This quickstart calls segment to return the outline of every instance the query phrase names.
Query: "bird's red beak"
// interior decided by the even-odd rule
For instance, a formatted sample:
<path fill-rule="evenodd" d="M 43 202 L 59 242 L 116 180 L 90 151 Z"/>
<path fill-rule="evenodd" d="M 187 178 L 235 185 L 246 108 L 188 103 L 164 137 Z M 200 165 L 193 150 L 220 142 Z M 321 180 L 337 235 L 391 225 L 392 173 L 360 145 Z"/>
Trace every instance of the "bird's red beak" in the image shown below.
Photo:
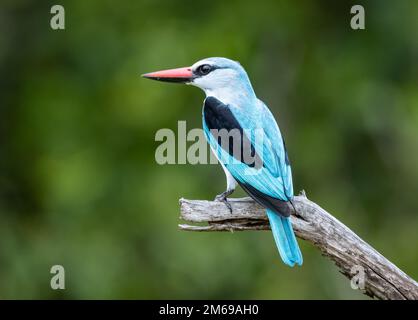
<path fill-rule="evenodd" d="M 186 67 L 182 68 L 179 68 L 159 71 L 143 74 L 142 77 L 154 80 L 169 82 L 185 83 L 190 82 L 193 80 L 193 75 L 191 67 Z"/>

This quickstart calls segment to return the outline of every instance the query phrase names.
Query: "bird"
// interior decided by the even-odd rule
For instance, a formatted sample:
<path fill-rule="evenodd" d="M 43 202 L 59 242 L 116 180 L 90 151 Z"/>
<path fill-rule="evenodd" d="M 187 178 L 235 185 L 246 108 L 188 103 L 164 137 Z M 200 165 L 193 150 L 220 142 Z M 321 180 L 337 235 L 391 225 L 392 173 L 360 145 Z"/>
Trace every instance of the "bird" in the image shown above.
<path fill-rule="evenodd" d="M 189 67 L 164 70 L 142 74 L 144 78 L 161 81 L 193 85 L 203 90 L 206 96 L 203 103 L 202 115 L 203 129 L 208 142 L 225 172 L 227 185 L 226 190 L 217 196 L 214 200 L 223 202 L 232 210 L 227 198 L 232 194 L 238 185 L 252 198 L 265 209 L 279 254 L 283 262 L 290 267 L 297 265 L 302 266 L 303 258 L 293 230 L 290 218 L 292 202 L 294 196 L 293 191 L 292 171 L 285 143 L 278 125 L 273 115 L 265 103 L 258 99 L 245 69 L 237 61 L 221 57 L 212 57 L 200 60 Z M 230 144 L 225 146 L 220 131 L 238 133 L 241 139 L 226 139 Z"/>

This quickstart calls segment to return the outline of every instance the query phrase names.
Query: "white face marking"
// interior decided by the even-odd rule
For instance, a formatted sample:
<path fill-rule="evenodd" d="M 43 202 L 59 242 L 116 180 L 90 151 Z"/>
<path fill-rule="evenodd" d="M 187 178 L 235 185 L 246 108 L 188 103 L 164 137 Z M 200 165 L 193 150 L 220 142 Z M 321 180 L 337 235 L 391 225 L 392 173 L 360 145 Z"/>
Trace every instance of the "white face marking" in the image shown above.
<path fill-rule="evenodd" d="M 192 66 L 192 70 L 195 72 L 199 67 L 206 64 L 212 66 L 216 68 L 207 75 L 201 76 L 195 79 L 191 84 L 196 86 L 204 90 L 204 91 L 209 90 L 214 90 L 228 86 L 228 84 L 239 76 L 237 72 L 231 68 L 227 68 L 217 67 L 212 60 L 205 59 L 197 62 Z"/>
<path fill-rule="evenodd" d="M 227 67 L 217 66 L 215 62 L 210 59 L 204 59 L 197 62 L 191 67 L 194 72 L 201 66 L 207 64 L 215 67 L 215 69 L 208 74 L 195 78 L 190 84 L 200 88 L 206 93 L 206 96 L 213 96 L 225 103 L 232 103 L 241 95 L 246 93 L 248 91 L 243 86 L 242 79 L 239 71 L 231 67 Z"/>

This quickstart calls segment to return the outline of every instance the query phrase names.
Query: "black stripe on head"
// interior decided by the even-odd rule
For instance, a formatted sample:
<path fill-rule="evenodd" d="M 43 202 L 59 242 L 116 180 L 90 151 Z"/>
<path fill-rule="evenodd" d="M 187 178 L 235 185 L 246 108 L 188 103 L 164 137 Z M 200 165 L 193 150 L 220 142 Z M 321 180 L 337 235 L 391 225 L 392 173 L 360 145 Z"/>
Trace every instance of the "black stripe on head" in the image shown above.
<path fill-rule="evenodd" d="M 243 129 L 227 105 L 224 104 L 214 97 L 209 96 L 205 99 L 203 112 L 206 125 L 216 139 L 219 145 L 233 157 L 251 167 L 257 166 L 257 168 L 262 167 L 262 160 L 256 152 L 254 147 L 245 134 Z M 224 133 L 228 133 L 228 146 L 224 146 L 226 142 Z M 218 132 L 218 137 L 213 134 L 214 130 Z M 239 142 L 238 146 L 235 144 Z"/>
<path fill-rule="evenodd" d="M 291 208 L 288 201 L 284 201 L 267 195 L 261 192 L 255 188 L 248 184 L 242 183 L 237 180 L 239 184 L 244 190 L 248 194 L 258 203 L 264 207 L 267 208 L 284 217 L 289 217 L 291 214 Z"/>
<path fill-rule="evenodd" d="M 223 67 L 208 63 L 204 63 L 196 68 L 193 72 L 194 76 L 197 77 L 201 77 L 205 76 L 214 71 L 220 69 L 228 69 L 228 67 Z"/>

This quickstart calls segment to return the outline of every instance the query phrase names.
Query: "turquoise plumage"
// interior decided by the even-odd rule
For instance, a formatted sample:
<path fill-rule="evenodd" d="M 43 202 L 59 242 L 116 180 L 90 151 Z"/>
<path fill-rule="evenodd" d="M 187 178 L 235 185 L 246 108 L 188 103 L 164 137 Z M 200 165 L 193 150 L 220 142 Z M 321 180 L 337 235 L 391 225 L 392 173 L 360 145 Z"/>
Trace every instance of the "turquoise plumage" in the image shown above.
<path fill-rule="evenodd" d="M 196 62 L 193 66 L 189 67 L 166 70 L 145 74 L 144 77 L 155 80 L 190 84 L 198 87 L 205 91 L 206 97 L 203 110 L 203 127 L 207 140 L 218 159 L 223 166 L 227 179 L 227 190 L 215 198 L 222 201 L 231 208 L 226 199 L 228 195 L 232 193 L 238 183 L 256 201 L 265 207 L 275 241 L 282 260 L 289 266 L 302 265 L 303 259 L 291 225 L 290 217 L 290 210 L 286 203 L 292 201 L 293 194 L 292 171 L 283 139 L 276 121 L 268 108 L 255 94 L 247 74 L 239 63 L 225 58 L 209 58 Z M 213 129 L 220 130 L 225 129 L 230 132 L 234 129 L 238 129 L 242 137 L 238 147 L 241 157 L 245 151 L 250 151 L 261 159 L 261 165 L 257 166 L 236 155 L 231 148 L 220 145 L 218 138 L 213 134 Z M 249 143 L 244 147 L 244 140 Z"/>
<path fill-rule="evenodd" d="M 293 231 L 289 217 L 282 217 L 269 209 L 265 209 L 268 216 L 274 238 L 281 257 L 284 263 L 292 267 L 296 264 L 301 266 L 303 262 L 303 258 Z"/>
<path fill-rule="evenodd" d="M 234 62 L 215 60 L 223 58 L 214 58 L 213 62 L 224 67 L 225 65 L 238 71 L 239 77 L 239 82 L 230 81 L 229 87 L 229 97 L 224 94 L 208 94 L 207 97 L 216 97 L 232 114 L 242 128 L 244 133 L 254 148 L 256 153 L 262 155 L 263 166 L 261 168 L 249 167 L 246 163 L 238 161 L 220 146 L 216 138 L 212 135 L 205 118 L 205 108 L 203 112 L 203 127 L 207 140 L 219 160 L 239 184 L 250 186 L 265 195 L 287 202 L 292 200 L 293 194 L 292 172 L 284 142 L 279 128 L 272 114 L 266 105 L 256 97 L 245 71 L 240 65 Z M 291 225 L 290 217 L 285 217 L 282 212 L 266 209 L 277 248 L 284 263 L 292 267 L 296 264 L 302 266 L 303 258 Z M 238 91 L 242 93 L 238 95 L 233 95 Z"/>
<path fill-rule="evenodd" d="M 265 148 L 263 159 L 264 167 L 260 169 L 251 168 L 244 163 L 238 162 L 221 147 L 206 125 L 203 119 L 203 126 L 206 137 L 217 157 L 224 165 L 237 181 L 250 185 L 261 192 L 270 196 L 281 200 L 288 201 L 293 198 L 293 188 L 291 170 L 290 165 L 283 165 L 280 160 L 275 154 L 275 150 L 271 148 Z M 266 213 L 269 219 L 274 239 L 280 255 L 284 263 L 292 267 L 296 264 L 301 266 L 303 262 L 302 255 L 293 231 L 289 217 L 282 217 L 279 212 L 275 212 L 266 208 Z M 273 145 L 274 141 L 269 143 L 267 137 L 265 144 Z M 277 135 L 280 139 L 282 135 Z M 259 151 L 260 147 L 255 149 Z M 255 140 L 250 139 L 253 143 Z"/>

